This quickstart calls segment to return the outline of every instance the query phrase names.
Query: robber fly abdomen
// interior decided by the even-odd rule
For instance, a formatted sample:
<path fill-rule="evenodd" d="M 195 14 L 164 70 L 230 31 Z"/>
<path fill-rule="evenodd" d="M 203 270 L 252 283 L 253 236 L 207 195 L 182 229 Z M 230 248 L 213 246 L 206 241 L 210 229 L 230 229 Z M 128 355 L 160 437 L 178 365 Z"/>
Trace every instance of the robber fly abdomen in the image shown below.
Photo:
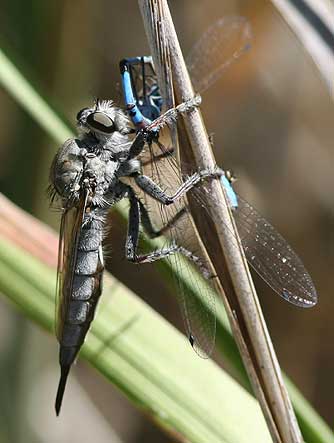
<path fill-rule="evenodd" d="M 63 287 L 63 291 L 68 292 L 67 298 L 67 302 L 62 305 L 60 314 L 62 317 L 62 323 L 58 332 L 60 344 L 62 348 L 60 361 L 61 365 L 70 365 L 73 361 L 76 355 L 77 351 L 81 346 L 90 324 L 93 319 L 95 307 L 102 290 L 102 274 L 104 267 L 103 263 L 102 248 L 103 221 L 95 218 L 95 214 L 98 208 L 92 209 L 88 215 L 84 215 L 83 222 L 78 237 L 76 250 L 72 249 L 73 253 L 73 257 L 69 257 L 73 264 L 73 273 L 66 275 Z"/>
<path fill-rule="evenodd" d="M 82 225 L 79 229 L 79 234 L 77 240 L 73 240 L 77 243 L 77 248 L 73 248 L 68 258 L 73 264 L 73 272 L 66 272 L 64 278 L 64 282 L 62 290 L 68 293 L 62 295 L 63 301 L 58 308 L 60 311 L 57 315 L 63 319 L 59 323 L 58 336 L 60 347 L 59 361 L 61 368 L 61 379 L 57 397 L 58 399 L 57 403 L 60 404 L 69 370 L 77 355 L 83 343 L 88 330 L 93 319 L 96 306 L 102 291 L 102 277 L 104 268 L 103 264 L 102 249 L 102 242 L 103 222 L 95 215 L 99 208 L 90 208 L 90 214 L 84 214 Z"/>

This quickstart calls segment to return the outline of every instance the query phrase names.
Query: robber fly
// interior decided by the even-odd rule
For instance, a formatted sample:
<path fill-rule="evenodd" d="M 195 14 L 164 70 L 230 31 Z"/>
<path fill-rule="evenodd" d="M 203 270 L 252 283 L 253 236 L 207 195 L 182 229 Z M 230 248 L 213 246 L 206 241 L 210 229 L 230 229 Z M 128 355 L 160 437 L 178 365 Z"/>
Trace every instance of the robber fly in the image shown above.
<path fill-rule="evenodd" d="M 126 242 L 126 258 L 135 263 L 150 263 L 174 254 L 183 254 L 201 268 L 200 259 L 184 247 L 174 244 L 147 254 L 138 254 L 137 249 L 140 219 L 147 233 L 153 237 L 159 234 L 152 224 L 147 210 L 131 186 L 123 182 L 122 178 L 131 177 L 141 191 L 164 206 L 172 205 L 194 187 L 204 180 L 219 178 L 223 173 L 220 169 L 199 171 L 188 177 L 173 194 L 169 195 L 149 177 L 142 174 L 139 157 L 146 143 L 151 144 L 153 140 L 157 140 L 159 130 L 176 117 L 181 112 L 190 112 L 198 102 L 194 99 L 168 111 L 143 129 L 131 141 L 131 135 L 134 131 L 125 113 L 108 100 L 96 100 L 94 107 L 82 109 L 77 115 L 79 137 L 67 140 L 59 150 L 52 163 L 50 177 L 52 199 L 58 197 L 61 203 L 62 213 L 60 232 L 57 289 L 57 317 L 56 321 L 57 335 L 60 345 L 59 359 L 61 370 L 61 375 L 56 400 L 56 413 L 59 414 L 67 378 L 71 367 L 84 340 L 94 316 L 95 309 L 102 291 L 102 280 L 104 265 L 102 243 L 106 217 L 111 207 L 124 198 L 128 199 L 130 204 L 128 232 Z"/>

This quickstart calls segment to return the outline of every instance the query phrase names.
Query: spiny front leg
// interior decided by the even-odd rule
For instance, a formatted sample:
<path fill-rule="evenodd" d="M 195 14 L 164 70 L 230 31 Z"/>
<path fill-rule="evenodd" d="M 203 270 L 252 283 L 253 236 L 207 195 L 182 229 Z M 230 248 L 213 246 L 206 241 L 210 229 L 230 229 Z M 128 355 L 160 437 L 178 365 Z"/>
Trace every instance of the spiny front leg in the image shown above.
<path fill-rule="evenodd" d="M 200 94 L 182 103 L 174 108 L 168 110 L 144 128 L 139 131 L 130 148 L 128 156 L 128 159 L 134 158 L 140 154 L 144 147 L 146 142 L 151 143 L 156 140 L 157 141 L 159 136 L 159 132 L 162 127 L 172 124 L 176 121 L 180 114 L 184 113 L 188 113 L 192 111 L 201 104 L 201 99 Z"/>
<path fill-rule="evenodd" d="M 149 216 L 148 212 L 140 200 L 136 197 L 135 193 L 129 185 L 128 190 L 128 196 L 130 204 L 128 229 L 125 249 L 126 251 L 126 258 L 131 261 L 136 261 L 136 252 L 138 244 L 139 230 L 140 222 L 141 222 L 146 232 L 150 238 L 157 237 L 158 233 L 153 226 Z"/>
<path fill-rule="evenodd" d="M 128 190 L 128 195 L 130 202 L 130 213 L 129 218 L 134 221 L 140 216 L 140 221 L 146 233 L 151 239 L 156 238 L 162 235 L 176 225 L 178 221 L 182 218 L 187 211 L 186 207 L 181 208 L 169 221 L 158 229 L 154 226 L 150 217 L 148 211 L 145 206 L 135 194 L 135 193 L 129 185 Z M 128 234 L 128 238 L 133 237 L 133 231 Z"/>
<path fill-rule="evenodd" d="M 188 113 L 192 111 L 201 104 L 201 95 L 197 95 L 192 98 L 188 100 L 173 108 L 168 109 L 168 110 L 157 118 L 150 124 L 144 129 L 147 131 L 159 131 L 163 127 L 171 124 L 175 122 L 179 116 L 179 115 L 184 113 Z"/>
<path fill-rule="evenodd" d="M 156 233 L 148 216 L 147 210 L 135 195 L 132 189 L 130 187 L 129 194 L 130 206 L 128 232 L 126 242 L 126 258 L 130 261 L 137 264 L 146 263 L 152 263 L 158 260 L 170 257 L 172 255 L 177 254 L 181 254 L 186 257 L 195 264 L 206 279 L 212 278 L 213 276 L 202 262 L 200 258 L 193 253 L 182 246 L 173 243 L 168 247 L 156 250 L 146 254 L 137 255 L 139 229 L 141 218 L 143 219 L 143 225 L 148 234 L 154 236 Z"/>
<path fill-rule="evenodd" d="M 190 176 L 186 179 L 174 194 L 170 196 L 166 194 L 164 190 L 151 179 L 147 176 L 137 173 L 133 175 L 138 186 L 147 194 L 164 205 L 168 205 L 172 204 L 184 195 L 203 180 L 206 179 L 219 179 L 224 174 L 223 170 L 217 167 L 213 170 L 209 169 L 205 169 L 201 171 L 195 173 Z"/>

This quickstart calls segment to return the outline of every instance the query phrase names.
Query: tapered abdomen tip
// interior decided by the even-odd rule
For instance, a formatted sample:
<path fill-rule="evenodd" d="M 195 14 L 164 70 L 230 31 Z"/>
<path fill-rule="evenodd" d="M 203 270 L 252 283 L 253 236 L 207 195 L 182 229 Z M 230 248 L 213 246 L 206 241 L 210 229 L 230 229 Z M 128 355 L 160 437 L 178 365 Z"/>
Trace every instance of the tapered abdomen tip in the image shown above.
<path fill-rule="evenodd" d="M 64 394 L 65 389 L 68 376 L 70 368 L 70 366 L 61 366 L 61 374 L 58 386 L 55 404 L 55 407 L 56 415 L 59 416 L 60 411 Z"/>

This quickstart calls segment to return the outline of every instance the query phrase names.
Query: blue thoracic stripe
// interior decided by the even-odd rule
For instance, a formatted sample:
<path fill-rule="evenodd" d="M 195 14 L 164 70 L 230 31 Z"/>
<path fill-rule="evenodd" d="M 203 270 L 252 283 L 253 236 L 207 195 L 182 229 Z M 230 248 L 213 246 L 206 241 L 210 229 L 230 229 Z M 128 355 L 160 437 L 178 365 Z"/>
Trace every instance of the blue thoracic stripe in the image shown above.
<path fill-rule="evenodd" d="M 226 177 L 225 175 L 222 175 L 220 180 L 225 189 L 230 205 L 232 209 L 236 209 L 238 206 L 238 201 L 236 193 L 234 191 L 230 182 Z"/>

